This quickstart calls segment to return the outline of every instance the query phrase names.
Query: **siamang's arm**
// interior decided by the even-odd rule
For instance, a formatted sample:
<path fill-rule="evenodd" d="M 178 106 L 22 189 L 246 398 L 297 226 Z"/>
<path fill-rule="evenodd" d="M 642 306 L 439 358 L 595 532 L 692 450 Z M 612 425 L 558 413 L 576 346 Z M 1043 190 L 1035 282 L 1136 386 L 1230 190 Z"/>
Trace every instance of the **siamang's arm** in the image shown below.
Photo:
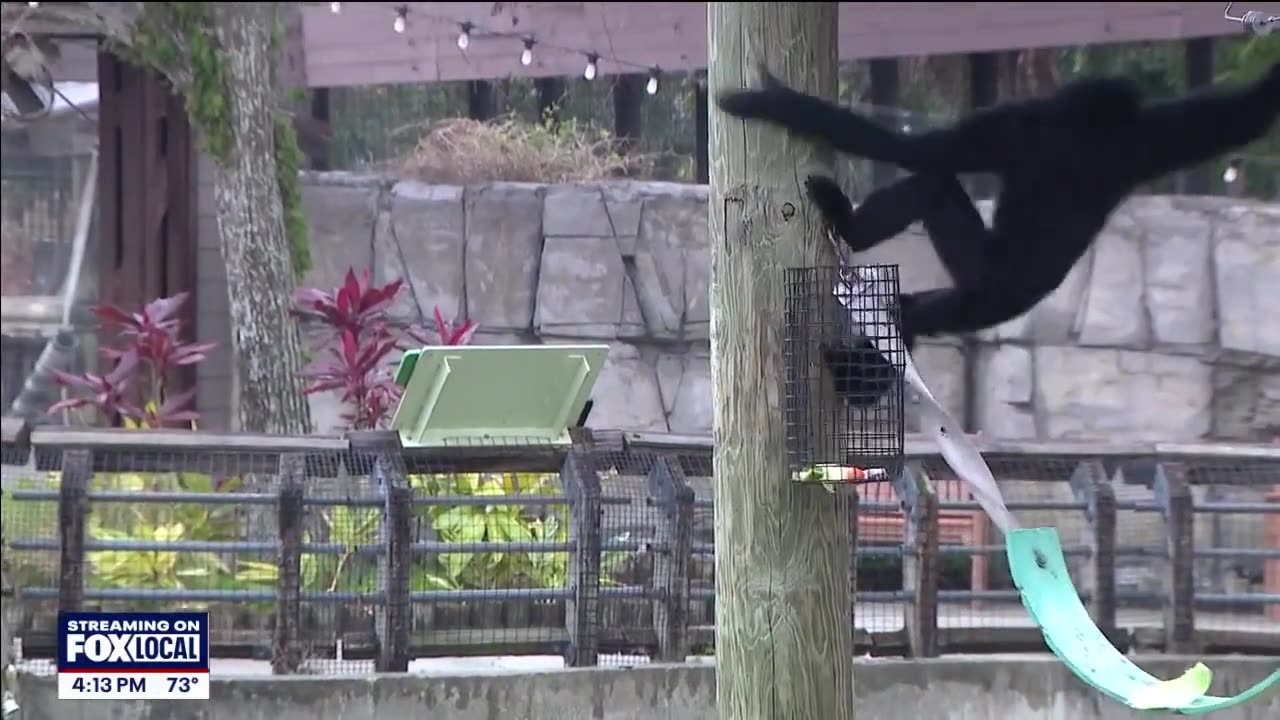
<path fill-rule="evenodd" d="M 795 132 L 817 137 L 828 142 L 839 151 L 880 162 L 895 164 L 914 172 L 929 171 L 948 174 L 997 171 L 1006 166 L 1006 155 L 1018 152 L 1017 143 L 1009 140 L 1026 103 L 1000 105 L 969 114 L 950 127 L 913 134 L 899 133 L 849 109 L 816 97 L 797 92 L 765 72 L 763 88 L 728 91 L 717 98 L 720 108 L 731 115 L 775 123 Z"/>
<path fill-rule="evenodd" d="M 1118 149 L 1129 156 L 1119 167 L 1135 185 L 1150 181 L 1179 170 L 1212 160 L 1261 138 L 1274 126 L 1280 111 L 1280 61 L 1257 81 L 1244 87 L 1228 89 L 1212 89 L 1180 98 L 1150 103 L 1144 109 L 1124 147 Z"/>

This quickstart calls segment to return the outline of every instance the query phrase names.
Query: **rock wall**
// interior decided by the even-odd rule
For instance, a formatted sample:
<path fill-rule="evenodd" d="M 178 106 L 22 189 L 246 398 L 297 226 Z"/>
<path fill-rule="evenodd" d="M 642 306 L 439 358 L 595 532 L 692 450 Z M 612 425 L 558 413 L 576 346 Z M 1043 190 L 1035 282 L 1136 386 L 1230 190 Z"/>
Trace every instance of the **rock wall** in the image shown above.
<path fill-rule="evenodd" d="M 710 273 L 706 186 L 638 182 L 568 185 L 498 183 L 462 188 L 339 173 L 311 173 L 303 185 L 316 265 L 307 284 L 334 287 L 348 266 L 372 268 L 377 279 L 407 278 L 398 313 L 427 319 L 437 304 L 448 318 L 472 317 L 481 324 L 480 343 L 607 341 L 613 350 L 596 390 L 591 426 L 706 433 L 711 427 L 708 290 Z M 925 340 L 916 360 L 935 393 L 959 415 L 970 415 L 987 434 L 1012 438 L 1255 439 L 1280 433 L 1280 205 L 1213 197 L 1136 197 L 1119 209 L 1101 238 L 1059 289 L 1027 315 L 980 335 L 967 346 L 949 339 Z M 899 263 L 906 291 L 950 283 L 923 234 L 912 231 L 858 258 Z M 316 419 L 322 431 L 334 427 L 337 413 L 327 400 L 316 400 Z"/>

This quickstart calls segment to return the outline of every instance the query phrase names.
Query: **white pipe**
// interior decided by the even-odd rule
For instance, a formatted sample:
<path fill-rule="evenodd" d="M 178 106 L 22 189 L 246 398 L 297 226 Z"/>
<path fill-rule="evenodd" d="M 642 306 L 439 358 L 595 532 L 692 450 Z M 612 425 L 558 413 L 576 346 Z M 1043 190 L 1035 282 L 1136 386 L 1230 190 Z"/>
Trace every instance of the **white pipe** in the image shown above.
<path fill-rule="evenodd" d="M 93 212 L 96 202 L 96 193 L 98 153 L 95 149 L 91 154 L 82 193 L 69 265 L 63 284 L 63 305 L 61 323 L 63 327 L 70 327 L 72 311 L 81 280 L 81 274 Z"/>

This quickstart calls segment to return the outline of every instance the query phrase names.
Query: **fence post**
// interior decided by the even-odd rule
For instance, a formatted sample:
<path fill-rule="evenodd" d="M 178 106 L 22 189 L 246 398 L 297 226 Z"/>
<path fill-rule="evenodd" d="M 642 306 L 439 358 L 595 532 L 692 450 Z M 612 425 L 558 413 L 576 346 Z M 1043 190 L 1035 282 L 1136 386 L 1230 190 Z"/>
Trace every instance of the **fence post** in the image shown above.
<path fill-rule="evenodd" d="M 904 618 L 912 657 L 934 657 L 938 655 L 939 510 L 937 493 L 922 466 L 908 463 L 895 487 L 903 507 L 904 527 L 903 562 L 903 589 L 913 595 L 913 600 Z"/>
<path fill-rule="evenodd" d="M 566 628 L 569 639 L 565 660 L 568 667 L 594 666 L 598 663 L 600 612 L 599 599 L 601 555 L 602 550 L 601 531 L 602 512 L 600 480 L 591 454 L 576 448 L 567 453 L 560 474 L 566 497 L 570 504 L 570 519 L 569 538 L 571 547 L 568 574 L 570 585 L 570 597 L 566 604 Z"/>
<path fill-rule="evenodd" d="M 1273 595 L 1280 595 L 1280 558 L 1273 557 L 1264 561 L 1264 592 Z M 1280 548 L 1280 512 L 1270 512 L 1264 516 L 1265 540 L 1264 547 Z M 1269 619 L 1280 621 L 1280 603 L 1272 603 L 1266 606 L 1265 614 Z M 1267 502 L 1280 505 L 1280 484 L 1270 491 L 1266 497 Z"/>
<path fill-rule="evenodd" d="M 301 559 L 303 540 L 305 483 L 306 479 L 306 455 L 298 453 L 281 454 L 278 473 L 279 485 L 277 504 L 277 520 L 280 542 L 279 546 L 276 615 L 272 661 L 272 673 L 280 675 L 295 674 L 301 665 L 302 653 L 299 635 L 301 615 Z"/>
<path fill-rule="evenodd" d="M 1095 487 L 1094 504 L 1093 570 L 1094 586 L 1090 610 L 1096 624 L 1106 634 L 1113 634 L 1117 629 L 1116 561 L 1117 532 L 1118 528 L 1116 492 L 1113 486 L 1103 480 Z"/>
<path fill-rule="evenodd" d="M 653 610 L 653 624 L 658 643 L 656 660 L 664 662 L 684 662 L 688 655 L 688 595 L 695 494 L 686 482 L 682 468 L 670 458 L 658 457 L 649 469 L 648 482 L 650 495 L 658 506 L 659 518 L 656 524 L 653 576 L 654 603 Z"/>
<path fill-rule="evenodd" d="M 1077 500 L 1085 504 L 1085 515 L 1091 530 L 1088 542 L 1091 552 L 1091 565 L 1087 576 L 1091 615 L 1100 630 L 1109 637 L 1116 631 L 1116 583 L 1115 570 L 1117 519 L 1116 497 L 1114 488 L 1108 480 L 1103 464 L 1098 461 L 1087 461 L 1078 465 L 1068 480 Z"/>
<path fill-rule="evenodd" d="M 85 550 L 86 521 L 89 509 L 87 494 L 93 475 L 93 451 L 82 449 L 63 451 L 58 511 L 60 528 L 58 612 L 76 612 L 82 610 L 84 593 L 84 567 L 87 560 Z"/>
<path fill-rule="evenodd" d="M 385 549 L 382 560 L 381 589 L 383 595 L 382 616 L 377 624 L 379 650 L 375 667 L 378 672 L 406 672 L 409 664 L 409 641 L 412 627 L 410 591 L 411 587 L 413 494 L 408 482 L 400 436 L 395 430 L 354 431 L 347 436 L 352 453 L 369 459 L 370 477 L 381 490 L 384 500 L 383 529 Z"/>
<path fill-rule="evenodd" d="M 1184 468 L 1180 465 L 1160 463 L 1156 465 L 1153 489 L 1164 519 L 1168 562 L 1167 596 L 1165 600 L 1165 652 L 1170 654 L 1195 652 L 1194 631 L 1194 502 Z"/>
<path fill-rule="evenodd" d="M 858 544 L 859 540 L 858 525 L 860 498 L 855 487 L 841 497 L 848 503 L 848 515 L 850 538 L 850 552 L 848 576 L 850 605 L 849 626 L 856 652 L 859 640 L 856 618 L 857 596 L 858 587 L 857 576 L 859 566 L 858 559 Z"/>

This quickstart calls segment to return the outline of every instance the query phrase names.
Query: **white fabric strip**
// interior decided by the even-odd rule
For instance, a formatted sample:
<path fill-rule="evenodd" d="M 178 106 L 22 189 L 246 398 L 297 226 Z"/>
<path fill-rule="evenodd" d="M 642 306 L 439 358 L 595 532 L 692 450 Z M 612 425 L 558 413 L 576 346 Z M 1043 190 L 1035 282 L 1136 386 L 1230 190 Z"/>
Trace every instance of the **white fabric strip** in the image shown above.
<path fill-rule="evenodd" d="M 934 397 L 918 373 L 909 353 L 902 347 L 905 362 L 904 379 L 917 395 L 920 401 L 923 430 L 933 437 L 947 463 L 958 476 L 969 485 L 972 494 L 997 527 L 1005 534 L 1021 527 L 1008 509 L 992 473 L 976 446 L 966 437 L 960 424 Z M 860 268 L 856 270 L 846 267 L 832 292 L 869 340 L 888 358 L 893 357 L 891 342 L 900 344 L 884 299 L 890 296 L 890 290 L 876 268 Z"/>

